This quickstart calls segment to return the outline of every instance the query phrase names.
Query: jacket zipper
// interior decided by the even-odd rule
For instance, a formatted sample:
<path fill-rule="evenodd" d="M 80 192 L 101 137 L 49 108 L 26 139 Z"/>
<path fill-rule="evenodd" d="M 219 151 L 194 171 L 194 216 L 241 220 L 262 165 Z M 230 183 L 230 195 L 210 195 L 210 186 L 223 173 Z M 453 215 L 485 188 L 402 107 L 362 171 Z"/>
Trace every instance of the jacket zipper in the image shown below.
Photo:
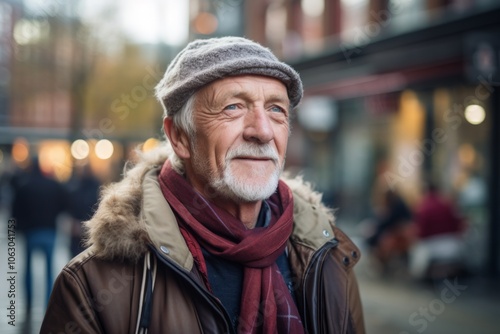
<path fill-rule="evenodd" d="M 156 248 L 151 246 L 154 253 L 164 264 L 175 272 L 183 278 L 192 285 L 195 289 L 214 309 L 224 320 L 226 327 L 230 331 L 225 333 L 235 333 L 232 323 L 230 320 L 226 310 L 221 307 L 219 301 L 203 287 L 190 276 L 181 268 L 170 260 L 166 259 L 160 254 L 157 252 Z"/>
<path fill-rule="evenodd" d="M 330 249 L 338 246 L 339 242 L 338 240 L 334 238 L 325 243 L 324 245 L 317 250 L 316 250 L 311 259 L 305 271 L 304 278 L 308 276 L 313 263 L 317 260 L 317 258 L 321 256 L 325 252 Z"/>
<path fill-rule="evenodd" d="M 307 319 L 305 306 L 306 304 L 305 296 L 304 292 L 306 288 L 305 284 L 310 273 L 311 269 L 316 261 L 320 261 L 320 258 L 323 258 L 327 251 L 338 246 L 339 242 L 338 240 L 334 238 L 325 243 L 322 247 L 315 251 L 306 269 L 303 277 L 302 286 L 302 291 L 303 291 L 302 295 L 303 303 L 302 301 L 303 308 L 302 313 L 304 316 L 304 326 L 307 330 L 307 322 L 306 324 Z"/>

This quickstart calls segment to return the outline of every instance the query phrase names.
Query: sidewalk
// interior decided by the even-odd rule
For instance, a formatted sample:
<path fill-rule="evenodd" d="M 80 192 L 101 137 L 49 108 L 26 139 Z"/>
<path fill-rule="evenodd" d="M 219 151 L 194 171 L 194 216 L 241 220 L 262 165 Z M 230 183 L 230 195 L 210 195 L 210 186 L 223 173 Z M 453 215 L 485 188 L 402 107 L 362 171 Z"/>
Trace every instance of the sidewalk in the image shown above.
<path fill-rule="evenodd" d="M 393 273 L 383 278 L 374 274 L 369 268 L 369 256 L 365 250 L 362 259 L 356 269 L 362 298 L 367 334 L 417 334 L 421 333 L 438 334 L 500 334 L 500 281 L 482 277 L 454 278 L 437 282 L 433 285 L 415 282 L 403 273 Z"/>

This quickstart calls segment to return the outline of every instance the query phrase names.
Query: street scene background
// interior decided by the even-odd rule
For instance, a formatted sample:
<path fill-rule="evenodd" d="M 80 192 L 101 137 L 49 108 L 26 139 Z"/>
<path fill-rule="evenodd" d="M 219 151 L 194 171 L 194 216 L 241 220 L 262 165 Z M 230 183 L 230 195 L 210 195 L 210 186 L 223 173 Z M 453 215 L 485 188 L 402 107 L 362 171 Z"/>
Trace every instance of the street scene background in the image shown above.
<path fill-rule="evenodd" d="M 83 249 L 81 223 L 92 216 L 101 187 L 121 179 L 125 163 L 158 145 L 164 138 L 162 131 L 162 109 L 154 95 L 154 88 L 177 52 L 194 39 L 233 35 L 247 37 L 271 49 L 280 59 L 297 69 L 304 83 L 304 99 L 293 114 L 285 170 L 291 175 L 300 175 L 322 193 L 324 204 L 335 211 L 336 224 L 352 238 L 363 254 L 356 268 L 368 334 L 452 333 L 500 333 L 500 20 L 500 3 L 495 0 L 179 0 L 71 0 L 0 0 L 0 333 L 38 333 L 52 282 L 69 260 Z M 14 216 L 29 214 L 34 226 L 17 226 Z M 43 202 L 20 194 L 42 193 Z"/>

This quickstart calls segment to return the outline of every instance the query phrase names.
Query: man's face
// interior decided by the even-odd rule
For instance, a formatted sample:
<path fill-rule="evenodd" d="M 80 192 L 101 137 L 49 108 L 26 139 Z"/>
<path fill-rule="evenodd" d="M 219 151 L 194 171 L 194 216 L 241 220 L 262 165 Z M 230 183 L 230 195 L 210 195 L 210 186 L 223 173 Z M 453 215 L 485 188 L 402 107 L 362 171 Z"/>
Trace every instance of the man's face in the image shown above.
<path fill-rule="evenodd" d="M 252 202 L 267 198 L 275 191 L 284 163 L 289 131 L 289 100 L 285 85 L 280 81 L 272 78 L 261 76 L 246 75 L 225 78 L 214 82 L 198 91 L 193 115 L 196 130 L 190 146 L 190 156 L 186 163 L 187 178 L 196 189 L 209 198 L 213 192 L 235 202 Z"/>

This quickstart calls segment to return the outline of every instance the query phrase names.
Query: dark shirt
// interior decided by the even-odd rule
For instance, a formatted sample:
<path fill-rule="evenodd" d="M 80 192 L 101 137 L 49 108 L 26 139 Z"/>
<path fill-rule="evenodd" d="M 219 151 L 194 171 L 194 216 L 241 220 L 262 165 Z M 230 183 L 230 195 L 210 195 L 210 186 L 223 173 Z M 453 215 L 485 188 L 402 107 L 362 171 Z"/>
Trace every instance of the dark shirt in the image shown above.
<path fill-rule="evenodd" d="M 220 300 L 230 317 L 234 328 L 236 329 L 238 325 L 238 319 L 240 312 L 241 295 L 243 280 L 243 266 L 237 263 L 233 262 L 214 256 L 203 248 L 202 251 L 207 267 L 209 283 L 215 296 Z M 286 252 L 284 252 L 278 258 L 276 262 L 281 273 L 293 297 L 294 296 L 292 288 L 293 284 L 291 271 Z M 268 203 L 264 201 L 258 217 L 256 227 L 267 227 L 271 219 L 271 211 Z"/>

